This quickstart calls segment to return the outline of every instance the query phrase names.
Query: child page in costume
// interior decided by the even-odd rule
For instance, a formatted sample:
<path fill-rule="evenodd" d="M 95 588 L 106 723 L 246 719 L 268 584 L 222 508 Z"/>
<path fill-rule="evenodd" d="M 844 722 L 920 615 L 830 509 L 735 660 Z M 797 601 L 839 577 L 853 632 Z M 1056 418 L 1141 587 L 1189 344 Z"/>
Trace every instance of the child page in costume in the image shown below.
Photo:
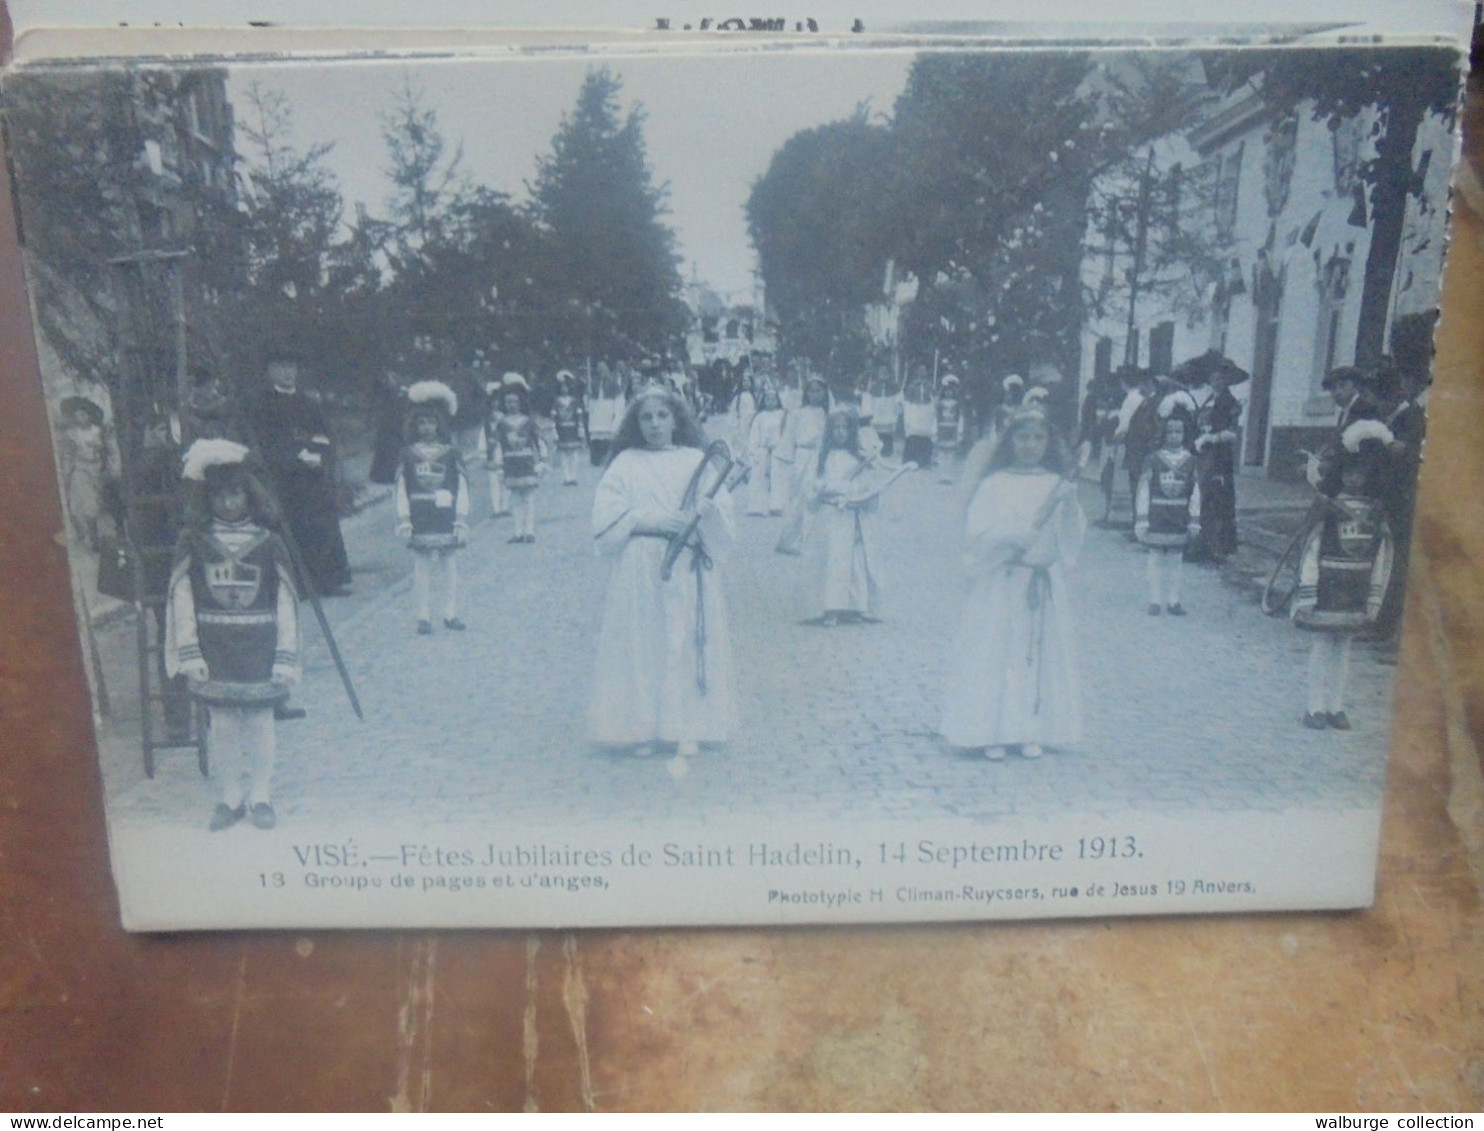
<path fill-rule="evenodd" d="M 413 21 L 401 4 L 343 19 L 239 2 L 180 11 L 140 0 L 125 19 L 14 2 L 15 54 L 3 77 L 6 137 L 59 478 L 121 917 L 129 929 L 847 923 L 1355 908 L 1372 902 L 1395 675 L 1471 4 L 1263 4 L 1205 23 L 1137 3 L 1116 22 L 1045 2 L 983 21 L 976 4 L 823 6 L 776 15 L 613 6 L 602 25 L 553 5 L 506 6 L 499 22 L 452 4 Z"/>

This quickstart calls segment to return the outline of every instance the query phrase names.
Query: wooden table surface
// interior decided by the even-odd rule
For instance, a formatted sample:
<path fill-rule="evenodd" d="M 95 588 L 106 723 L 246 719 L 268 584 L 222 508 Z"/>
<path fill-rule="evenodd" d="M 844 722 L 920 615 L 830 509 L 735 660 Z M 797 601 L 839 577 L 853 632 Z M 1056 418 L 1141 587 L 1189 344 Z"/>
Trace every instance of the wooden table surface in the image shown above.
<path fill-rule="evenodd" d="M 1484 608 L 1480 567 L 1484 560 L 1484 220 L 1463 205 L 1455 213 L 1392 754 L 1377 904 L 1368 912 L 854 929 L 537 932 L 298 932 L 130 937 L 118 927 L 87 701 L 60 537 L 61 522 L 24 295 L 11 256 L 0 270 L 0 879 L 0 1111 L 312 1110 L 939 1109 L 1479 1111 L 1484 1105 L 1484 960 L 1480 896 L 1484 854 Z M 12 231 L 8 197 L 0 203 L 0 231 Z"/>

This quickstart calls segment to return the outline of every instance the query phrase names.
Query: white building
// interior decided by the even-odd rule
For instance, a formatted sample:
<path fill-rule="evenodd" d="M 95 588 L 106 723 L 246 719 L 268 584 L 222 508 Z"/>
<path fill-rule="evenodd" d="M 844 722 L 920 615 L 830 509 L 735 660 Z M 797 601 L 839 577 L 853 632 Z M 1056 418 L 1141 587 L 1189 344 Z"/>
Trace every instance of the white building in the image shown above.
<path fill-rule="evenodd" d="M 1214 347 L 1253 375 L 1233 392 L 1244 401 L 1242 465 L 1285 480 L 1298 476 L 1297 450 L 1319 443 L 1334 423 L 1335 409 L 1320 383 L 1332 368 L 1353 363 L 1373 214 L 1361 167 L 1373 153 L 1374 108 L 1332 125 L 1306 101 L 1284 112 L 1262 97 L 1260 76 L 1214 104 L 1194 128 L 1156 143 L 1156 178 L 1179 177 L 1190 187 L 1179 204 L 1179 220 L 1207 250 L 1201 261 L 1187 264 L 1187 287 L 1150 288 L 1137 301 L 1131 347 L 1127 303 L 1088 319 L 1083 332 L 1083 383 L 1131 358 L 1160 370 Z M 1430 117 L 1420 129 L 1412 161 L 1420 174 L 1408 210 L 1389 309 L 1388 332 L 1399 315 L 1424 313 L 1437 304 L 1452 137 L 1446 122 Z M 1096 293 L 1127 285 L 1132 249 L 1113 246 L 1090 230 L 1083 282 Z"/>

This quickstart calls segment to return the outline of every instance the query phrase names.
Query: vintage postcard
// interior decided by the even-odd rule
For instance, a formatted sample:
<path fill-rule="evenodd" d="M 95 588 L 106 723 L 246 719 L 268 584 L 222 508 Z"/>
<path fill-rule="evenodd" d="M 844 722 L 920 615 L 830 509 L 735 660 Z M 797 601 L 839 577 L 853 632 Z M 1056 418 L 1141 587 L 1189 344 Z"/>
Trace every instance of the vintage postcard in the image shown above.
<path fill-rule="evenodd" d="M 286 52 L 31 58 L 4 76 L 5 125 L 91 686 L 114 870 L 128 928 L 848 923 L 1359 907 L 1371 902 L 1416 476 L 1420 464 L 1463 58 L 1446 35 L 1349 37 L 1332 24 L 1264 25 L 1199 34 L 901 32 L 676 22 L 612 41 L 429 52 Z"/>

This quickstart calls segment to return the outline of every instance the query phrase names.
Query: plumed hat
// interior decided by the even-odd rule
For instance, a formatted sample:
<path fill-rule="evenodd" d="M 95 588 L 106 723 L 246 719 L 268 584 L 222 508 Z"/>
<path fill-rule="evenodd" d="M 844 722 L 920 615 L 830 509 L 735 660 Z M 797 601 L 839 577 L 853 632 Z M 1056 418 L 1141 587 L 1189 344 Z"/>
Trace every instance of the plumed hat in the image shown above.
<path fill-rule="evenodd" d="M 1158 416 L 1163 419 L 1168 419 L 1178 410 L 1183 410 L 1192 416 L 1199 410 L 1194 399 L 1188 392 L 1181 390 L 1170 393 L 1160 401 L 1157 410 Z"/>
<path fill-rule="evenodd" d="M 1359 420 L 1346 427 L 1341 436 L 1341 443 L 1346 452 L 1356 455 L 1368 441 L 1385 445 L 1393 442 L 1394 435 L 1387 425 L 1378 420 Z"/>
<path fill-rule="evenodd" d="M 437 380 L 416 381 L 405 390 L 410 411 L 432 408 L 442 412 L 450 419 L 457 414 L 458 406 L 457 394 L 447 385 Z"/>
<path fill-rule="evenodd" d="M 950 373 L 944 375 L 942 379 L 942 384 L 945 386 L 949 384 L 957 385 L 960 384 L 960 379 L 955 375 Z"/>
<path fill-rule="evenodd" d="M 1048 392 L 1043 386 L 1033 386 L 1025 391 L 1022 399 L 1023 404 L 1033 406 L 1039 405 L 1048 397 Z"/>
<path fill-rule="evenodd" d="M 502 380 L 501 385 L 503 389 L 517 389 L 529 392 L 529 386 L 525 378 L 519 372 L 509 371 L 504 374 Z"/>
<path fill-rule="evenodd" d="M 194 482 L 206 482 L 208 472 L 220 469 L 241 470 L 249 450 L 246 446 L 226 439 L 199 439 L 192 444 L 183 457 L 183 479 Z"/>
<path fill-rule="evenodd" d="M 1009 392 L 1013 388 L 1023 388 L 1024 384 L 1024 379 L 1017 374 L 1012 373 L 1006 376 L 1002 382 L 1002 388 L 1005 392 Z"/>

